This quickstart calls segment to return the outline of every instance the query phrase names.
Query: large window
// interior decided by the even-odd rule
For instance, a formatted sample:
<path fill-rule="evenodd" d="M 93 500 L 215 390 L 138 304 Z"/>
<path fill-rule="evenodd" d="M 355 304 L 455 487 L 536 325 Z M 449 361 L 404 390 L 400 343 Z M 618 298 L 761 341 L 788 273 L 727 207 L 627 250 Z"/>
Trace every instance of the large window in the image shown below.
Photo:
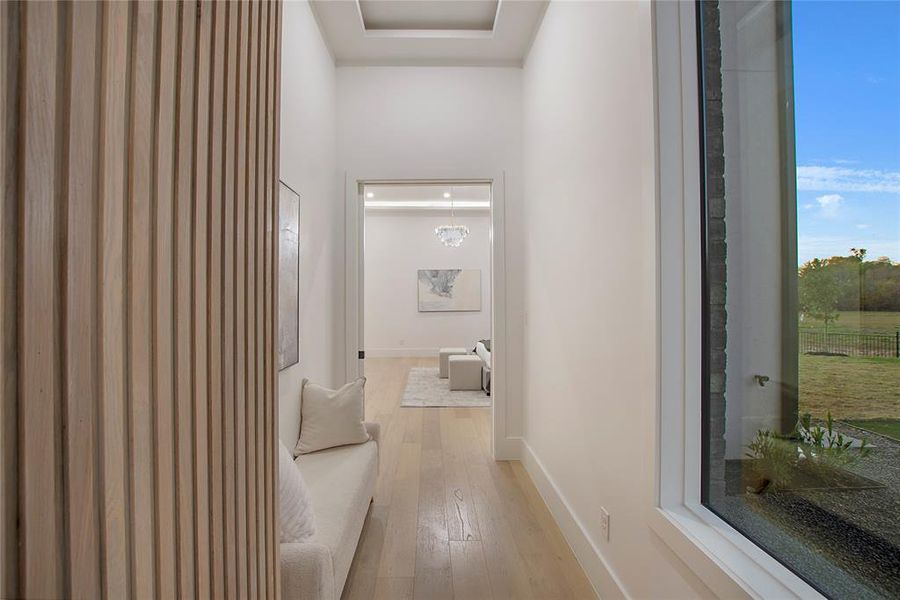
<path fill-rule="evenodd" d="M 900 2 L 781 2 L 752 0 L 740 2 L 702 2 L 698 4 L 703 176 L 703 420 L 701 501 L 704 505 L 828 597 L 853 599 L 900 597 Z"/>

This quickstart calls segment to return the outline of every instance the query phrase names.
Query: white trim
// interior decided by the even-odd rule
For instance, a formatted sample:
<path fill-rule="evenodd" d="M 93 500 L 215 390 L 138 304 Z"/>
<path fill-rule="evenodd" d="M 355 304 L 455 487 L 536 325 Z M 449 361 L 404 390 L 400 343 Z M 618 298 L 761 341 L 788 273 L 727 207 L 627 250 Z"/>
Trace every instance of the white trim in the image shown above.
<path fill-rule="evenodd" d="M 411 58 L 404 58 L 364 59 L 360 58 L 350 59 L 337 59 L 335 63 L 336 68 L 353 67 L 468 67 L 491 68 L 522 68 L 523 63 L 521 59 L 494 59 L 472 58 Z"/>
<path fill-rule="evenodd" d="M 360 224 L 365 212 L 361 208 L 364 201 L 360 192 L 360 183 L 345 173 L 344 187 L 345 191 L 345 357 L 345 381 L 352 381 L 364 374 L 362 362 L 358 358 L 358 351 L 364 347 L 360 334 L 362 330 L 360 322 L 363 304 L 362 300 L 363 288 L 357 284 L 363 276 L 359 269 L 362 262 L 363 245 L 359 242 L 362 234 Z"/>
<path fill-rule="evenodd" d="M 466 40 L 491 40 L 494 36 L 493 31 L 487 30 L 426 30 L 404 29 L 366 29 L 363 37 L 375 39 L 443 39 Z"/>
<path fill-rule="evenodd" d="M 369 29 L 366 25 L 360 2 L 356 0 L 356 7 L 361 27 L 365 37 L 378 38 L 388 38 L 439 39 L 490 39 L 494 37 L 503 0 L 499 0 L 490 29 L 467 29 L 463 30 L 445 29 L 428 29 L 424 30 L 408 29 Z"/>
<path fill-rule="evenodd" d="M 362 238 L 365 200 L 360 188 L 363 183 L 491 183 L 491 260 L 492 378 L 491 382 L 492 404 L 492 451 L 495 460 L 517 460 L 521 454 L 521 439 L 507 434 L 509 404 L 506 393 L 509 368 L 507 361 L 507 319 L 505 221 L 505 202 L 506 176 L 504 171 L 474 173 L 458 169 L 437 168 L 428 172 L 424 178 L 422 172 L 412 173 L 400 171 L 389 173 L 345 173 L 345 344 L 345 374 L 347 382 L 362 374 L 362 367 L 357 357 L 363 336 L 362 327 L 362 287 L 359 282 L 363 267 Z"/>
<path fill-rule="evenodd" d="M 439 348 L 420 348 L 400 347 L 398 348 L 366 348 L 365 352 L 366 358 L 381 358 L 404 357 L 432 357 L 437 358 L 439 355 Z"/>
<path fill-rule="evenodd" d="M 478 211 L 490 211 L 490 201 L 468 200 L 454 200 L 452 204 L 446 200 L 431 200 L 413 201 L 391 200 L 378 200 L 366 199 L 365 204 L 365 210 L 395 210 L 418 211 L 447 211 L 451 209 L 455 211 L 459 210 Z"/>
<path fill-rule="evenodd" d="M 592 540 L 585 526 L 577 516 L 553 479 L 549 474 L 540 460 L 526 441 L 522 439 L 522 463 L 547 506 L 599 598 L 627 597 L 624 586 L 603 556 L 599 548 Z"/>
<path fill-rule="evenodd" d="M 657 166 L 657 292 L 658 401 L 656 418 L 657 438 L 657 506 L 647 514 L 650 526 L 702 581 L 721 597 L 790 598 L 822 598 L 818 592 L 700 503 L 701 297 L 699 99 L 697 63 L 697 37 L 695 7 L 693 2 L 662 2 L 653 4 L 655 59 Z"/>

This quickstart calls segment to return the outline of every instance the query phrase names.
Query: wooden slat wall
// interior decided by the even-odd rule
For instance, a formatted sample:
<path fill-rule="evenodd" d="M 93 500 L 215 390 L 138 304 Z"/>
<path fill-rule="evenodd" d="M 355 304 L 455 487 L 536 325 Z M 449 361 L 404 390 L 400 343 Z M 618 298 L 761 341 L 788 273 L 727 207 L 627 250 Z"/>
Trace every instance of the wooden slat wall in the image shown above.
<path fill-rule="evenodd" d="M 0 2 L 0 388 L 0 598 L 209 598 L 278 597 L 277 414 L 274 350 L 276 265 L 280 2 L 211 0 L 172 2 Z"/>

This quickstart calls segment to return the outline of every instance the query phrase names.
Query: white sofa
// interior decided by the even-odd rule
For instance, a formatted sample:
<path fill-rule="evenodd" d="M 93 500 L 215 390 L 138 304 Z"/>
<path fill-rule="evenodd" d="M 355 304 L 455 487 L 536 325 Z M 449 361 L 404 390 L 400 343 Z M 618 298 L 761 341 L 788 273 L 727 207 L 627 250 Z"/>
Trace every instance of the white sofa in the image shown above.
<path fill-rule="evenodd" d="M 482 388 L 489 396 L 491 391 L 491 352 L 481 340 L 476 344 L 475 354 L 481 358 L 484 364 L 482 375 Z"/>
<path fill-rule="evenodd" d="M 340 599 L 374 492 L 378 466 L 378 445 L 380 438 L 380 426 L 376 423 L 365 423 L 371 439 L 363 444 L 338 447 L 299 456 L 295 461 L 310 491 L 316 524 L 316 533 L 310 540 L 299 543 L 284 543 L 280 545 L 282 598 L 286 600 L 336 600 Z"/>

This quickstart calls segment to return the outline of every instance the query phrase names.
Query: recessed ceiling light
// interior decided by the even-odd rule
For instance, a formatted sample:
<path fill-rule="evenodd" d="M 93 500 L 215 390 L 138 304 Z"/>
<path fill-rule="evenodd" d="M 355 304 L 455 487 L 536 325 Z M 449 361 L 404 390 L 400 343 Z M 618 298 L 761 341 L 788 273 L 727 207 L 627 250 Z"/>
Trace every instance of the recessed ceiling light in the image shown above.
<path fill-rule="evenodd" d="M 374 192 L 367 192 L 366 195 L 367 198 L 374 198 L 375 195 Z"/>
<path fill-rule="evenodd" d="M 449 192 L 444 192 L 443 194 L 443 198 L 448 199 L 452 196 L 451 195 Z"/>

